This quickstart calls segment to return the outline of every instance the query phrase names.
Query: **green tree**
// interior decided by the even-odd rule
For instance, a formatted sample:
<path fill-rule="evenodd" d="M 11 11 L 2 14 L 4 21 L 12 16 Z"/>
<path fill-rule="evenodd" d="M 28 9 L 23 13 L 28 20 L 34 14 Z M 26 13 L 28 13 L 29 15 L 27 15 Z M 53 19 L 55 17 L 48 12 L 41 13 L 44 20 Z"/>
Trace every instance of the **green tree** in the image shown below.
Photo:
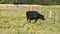
<path fill-rule="evenodd" d="M 56 4 L 60 4 L 60 0 L 0 0 L 0 3 L 4 4 L 2 3 L 9 4 L 17 3 L 20 4 L 34 4 L 45 5 L 49 5 Z"/>
<path fill-rule="evenodd" d="M 9 4 L 11 4 L 15 1 L 13 0 L 5 0 L 4 3 Z"/>
<path fill-rule="evenodd" d="M 0 3 L 3 3 L 4 1 L 5 0 L 0 0 Z"/>

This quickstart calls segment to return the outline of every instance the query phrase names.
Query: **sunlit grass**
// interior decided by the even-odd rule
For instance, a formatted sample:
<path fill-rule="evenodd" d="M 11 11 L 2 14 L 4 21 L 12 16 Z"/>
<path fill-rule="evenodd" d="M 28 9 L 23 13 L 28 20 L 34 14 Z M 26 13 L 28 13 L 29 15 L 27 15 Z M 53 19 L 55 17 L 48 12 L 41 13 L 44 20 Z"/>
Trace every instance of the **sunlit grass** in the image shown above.
<path fill-rule="evenodd" d="M 55 33 L 60 34 L 60 23 L 58 21 L 59 17 L 58 17 L 60 12 L 60 8 L 56 6 L 35 6 L 37 7 L 33 6 L 33 8 L 31 8 L 27 6 L 19 6 L 21 5 L 17 6 L 18 5 L 14 6 L 16 5 L 12 6 L 1 6 L 0 9 L 0 34 L 57 34 Z M 26 17 L 26 11 L 28 11 L 29 10 L 35 10 L 44 15 L 46 20 L 44 21 L 39 19 L 37 22 L 32 21 L 31 23 L 29 22 L 27 22 Z M 55 19 L 54 21 L 54 16 L 53 15 L 54 15 L 53 13 L 51 18 L 49 16 L 49 12 L 50 10 L 55 12 L 56 14 Z M 48 15 L 47 13 L 48 11 Z"/>

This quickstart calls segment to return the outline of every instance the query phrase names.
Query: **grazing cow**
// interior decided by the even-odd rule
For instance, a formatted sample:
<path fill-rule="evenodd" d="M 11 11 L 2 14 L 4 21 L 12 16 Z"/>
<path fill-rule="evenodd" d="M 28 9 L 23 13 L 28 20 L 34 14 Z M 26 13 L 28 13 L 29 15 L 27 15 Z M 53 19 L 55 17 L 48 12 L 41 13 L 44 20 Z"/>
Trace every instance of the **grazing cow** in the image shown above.
<path fill-rule="evenodd" d="M 44 16 L 41 14 L 40 14 L 36 11 L 28 11 L 26 12 L 27 22 L 29 20 L 30 23 L 32 21 L 30 20 L 35 20 L 35 23 L 38 19 L 45 20 Z"/>

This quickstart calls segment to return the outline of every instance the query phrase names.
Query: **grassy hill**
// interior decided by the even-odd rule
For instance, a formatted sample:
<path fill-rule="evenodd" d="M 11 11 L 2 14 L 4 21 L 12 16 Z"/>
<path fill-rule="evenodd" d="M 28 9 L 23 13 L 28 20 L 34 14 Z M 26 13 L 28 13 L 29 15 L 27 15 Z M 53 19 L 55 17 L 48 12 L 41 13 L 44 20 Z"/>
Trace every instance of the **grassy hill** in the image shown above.
<path fill-rule="evenodd" d="M 60 13 L 59 15 L 60 11 L 60 6 L 57 5 L 49 6 L 35 5 L 20 5 L 6 4 L 0 4 L 0 34 L 60 34 L 60 21 L 59 23 L 60 19 L 59 20 L 60 16 L 59 18 Z M 34 22 L 34 20 L 30 23 L 31 22 L 27 22 L 25 13 L 30 10 L 34 10 L 44 15 L 44 16 L 46 20 L 44 21 L 39 19 L 37 22 Z"/>

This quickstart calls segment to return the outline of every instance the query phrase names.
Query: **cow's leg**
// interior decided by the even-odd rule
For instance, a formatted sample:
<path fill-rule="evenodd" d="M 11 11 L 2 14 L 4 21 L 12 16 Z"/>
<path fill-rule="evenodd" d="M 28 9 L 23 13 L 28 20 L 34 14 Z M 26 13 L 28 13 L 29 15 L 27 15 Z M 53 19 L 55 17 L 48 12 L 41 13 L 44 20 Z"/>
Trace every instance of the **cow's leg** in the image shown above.
<path fill-rule="evenodd" d="M 28 21 L 31 22 L 31 20 Z"/>
<path fill-rule="evenodd" d="M 28 19 L 27 17 L 27 21 L 28 23 Z"/>
<path fill-rule="evenodd" d="M 27 21 L 28 23 L 28 19 L 27 17 Z"/>
<path fill-rule="evenodd" d="M 35 19 L 35 22 L 37 22 L 37 19 Z"/>
<path fill-rule="evenodd" d="M 31 20 L 27 19 L 27 22 L 31 22 Z"/>

